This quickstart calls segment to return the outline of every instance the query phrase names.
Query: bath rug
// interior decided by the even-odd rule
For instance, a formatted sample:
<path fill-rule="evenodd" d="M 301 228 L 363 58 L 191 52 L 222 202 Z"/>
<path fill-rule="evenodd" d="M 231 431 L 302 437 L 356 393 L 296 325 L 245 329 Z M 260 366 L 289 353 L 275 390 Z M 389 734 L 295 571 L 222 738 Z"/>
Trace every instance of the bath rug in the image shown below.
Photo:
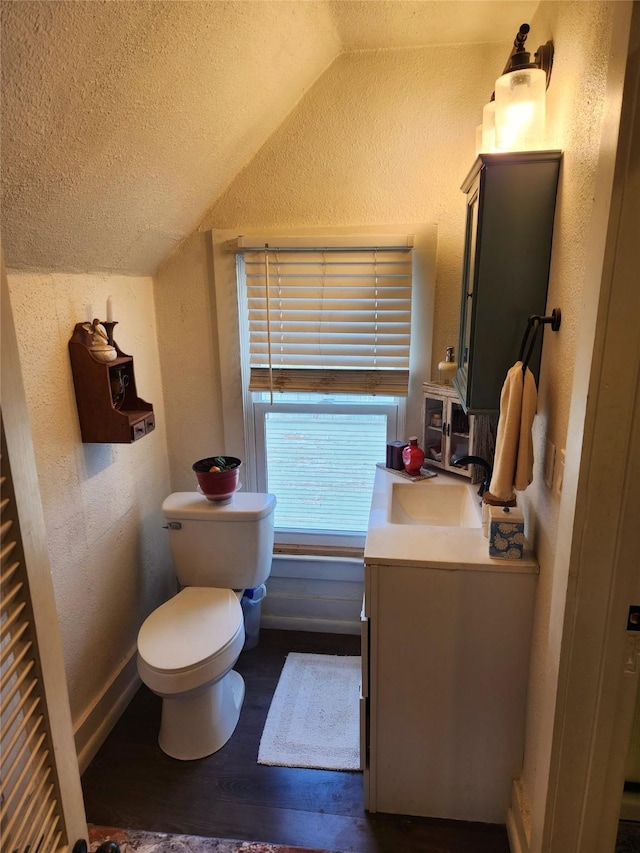
<path fill-rule="evenodd" d="M 361 671 L 361 658 L 357 656 L 343 656 L 293 653 L 288 654 L 269 710 L 258 752 L 258 764 L 337 770 L 360 770 L 359 741 L 359 706 Z"/>
<path fill-rule="evenodd" d="M 120 853 L 331 853 L 331 851 L 268 843 L 161 833 L 93 826 L 89 828 L 89 852 L 93 853 L 105 841 L 114 841 L 120 846 Z"/>

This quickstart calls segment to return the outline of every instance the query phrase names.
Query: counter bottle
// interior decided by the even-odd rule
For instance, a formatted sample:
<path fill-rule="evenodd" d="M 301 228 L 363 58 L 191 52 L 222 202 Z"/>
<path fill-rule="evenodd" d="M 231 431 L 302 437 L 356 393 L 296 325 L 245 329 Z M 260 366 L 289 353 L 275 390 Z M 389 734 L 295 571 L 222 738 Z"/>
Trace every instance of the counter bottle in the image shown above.
<path fill-rule="evenodd" d="M 402 455 L 405 471 L 412 476 L 417 476 L 424 462 L 425 456 L 424 452 L 418 445 L 418 438 L 414 436 L 408 439 L 409 443 L 403 450 Z"/>

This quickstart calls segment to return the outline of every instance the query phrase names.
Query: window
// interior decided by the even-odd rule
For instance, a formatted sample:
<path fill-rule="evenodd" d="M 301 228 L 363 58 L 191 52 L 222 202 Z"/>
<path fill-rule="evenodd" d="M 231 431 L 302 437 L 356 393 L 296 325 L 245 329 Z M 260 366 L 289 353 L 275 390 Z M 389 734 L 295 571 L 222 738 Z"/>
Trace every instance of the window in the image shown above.
<path fill-rule="evenodd" d="M 253 451 L 257 488 L 275 493 L 278 500 L 275 519 L 277 540 L 293 544 L 327 542 L 342 545 L 360 545 L 364 542 L 376 462 L 384 461 L 387 442 L 396 439 L 404 428 L 404 401 L 408 387 L 411 314 L 412 254 L 411 246 L 305 246 L 297 245 L 241 246 L 237 265 L 244 346 L 245 430 Z"/>
<path fill-rule="evenodd" d="M 258 466 L 258 488 L 277 494 L 276 525 L 280 542 L 313 543 L 328 539 L 334 544 L 360 546 L 364 543 L 376 462 L 385 459 L 386 443 L 396 438 L 400 398 L 381 398 L 362 395 L 340 395 L 332 398 L 319 394 L 278 393 L 271 404 L 268 392 L 254 392 L 252 405 L 256 439 L 256 457 L 265 463 Z"/>

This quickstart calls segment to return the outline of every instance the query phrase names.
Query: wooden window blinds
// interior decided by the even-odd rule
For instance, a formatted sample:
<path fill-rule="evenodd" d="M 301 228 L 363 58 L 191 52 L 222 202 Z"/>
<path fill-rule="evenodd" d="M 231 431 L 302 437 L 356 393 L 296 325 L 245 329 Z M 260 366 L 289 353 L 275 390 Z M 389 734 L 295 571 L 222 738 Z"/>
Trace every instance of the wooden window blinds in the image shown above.
<path fill-rule="evenodd" d="M 354 247 L 269 247 L 243 247 L 249 334 L 251 390 L 308 391 L 406 395 L 408 386 L 411 315 L 412 246 Z"/>

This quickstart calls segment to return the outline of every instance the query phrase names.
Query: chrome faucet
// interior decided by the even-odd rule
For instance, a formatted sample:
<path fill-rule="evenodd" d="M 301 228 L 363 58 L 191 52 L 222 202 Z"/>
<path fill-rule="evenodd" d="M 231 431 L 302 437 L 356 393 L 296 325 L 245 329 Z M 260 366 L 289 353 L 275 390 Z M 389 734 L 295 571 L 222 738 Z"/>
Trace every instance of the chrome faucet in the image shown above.
<path fill-rule="evenodd" d="M 478 495 L 482 497 L 489 487 L 492 475 L 493 468 L 488 461 L 481 457 L 473 455 L 466 455 L 459 457 L 455 456 L 451 458 L 451 464 L 457 467 L 461 467 L 472 463 L 484 469 L 485 477 L 478 490 Z"/>

